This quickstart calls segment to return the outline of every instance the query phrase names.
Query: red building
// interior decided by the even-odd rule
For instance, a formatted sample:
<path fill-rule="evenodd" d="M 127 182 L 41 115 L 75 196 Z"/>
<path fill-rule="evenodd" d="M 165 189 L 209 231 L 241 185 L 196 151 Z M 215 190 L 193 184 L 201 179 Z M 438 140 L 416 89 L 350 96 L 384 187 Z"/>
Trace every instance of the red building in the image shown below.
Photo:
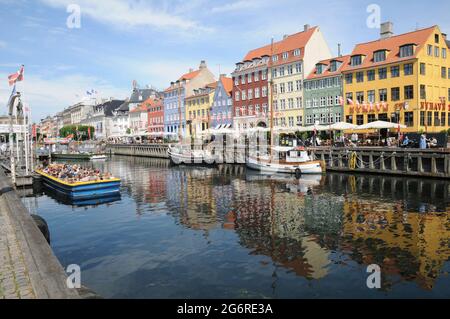
<path fill-rule="evenodd" d="M 164 132 L 164 110 L 163 103 L 162 99 L 156 98 L 148 98 L 144 103 L 146 104 L 148 111 L 148 133 L 161 133 L 161 136 Z"/>
<path fill-rule="evenodd" d="M 268 126 L 268 98 L 269 94 L 268 77 L 269 55 L 264 55 L 260 56 L 250 51 L 242 62 L 237 63 L 235 71 L 232 73 L 233 83 L 233 94 L 234 120 L 234 127 L 239 130 L 244 130 L 252 127 L 261 126 Z"/>

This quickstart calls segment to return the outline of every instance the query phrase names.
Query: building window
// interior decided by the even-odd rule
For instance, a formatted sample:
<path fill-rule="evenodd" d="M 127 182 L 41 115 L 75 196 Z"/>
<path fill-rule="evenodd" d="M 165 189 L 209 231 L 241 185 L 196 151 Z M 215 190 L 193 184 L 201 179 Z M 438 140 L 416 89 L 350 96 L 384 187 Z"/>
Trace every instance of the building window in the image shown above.
<path fill-rule="evenodd" d="M 267 78 L 268 71 L 266 70 L 262 72 L 262 80 L 266 80 Z"/>
<path fill-rule="evenodd" d="M 382 51 L 378 51 L 374 53 L 374 61 L 375 63 L 385 61 L 386 59 L 386 51 L 384 50 L 380 50 Z"/>
<path fill-rule="evenodd" d="M 356 75 L 356 80 L 359 84 L 360 83 L 364 81 L 364 72 L 357 72 Z"/>
<path fill-rule="evenodd" d="M 375 103 L 375 90 L 372 90 L 368 91 L 368 102 L 371 103 Z"/>
<path fill-rule="evenodd" d="M 425 126 L 425 111 L 421 111 L 420 114 L 420 126 Z M 449 115 L 450 117 L 450 112 Z"/>
<path fill-rule="evenodd" d="M 399 47 L 401 48 L 400 49 L 400 58 L 408 57 L 413 56 L 414 52 L 414 45 L 410 44 Z"/>
<path fill-rule="evenodd" d="M 293 82 L 288 82 L 288 92 L 293 92 Z"/>
<path fill-rule="evenodd" d="M 252 83 L 253 73 L 247 75 L 248 80 L 247 81 L 248 83 Z"/>
<path fill-rule="evenodd" d="M 346 103 L 349 104 L 353 103 L 353 93 L 346 93 Z"/>
<path fill-rule="evenodd" d="M 279 87 L 280 85 L 280 93 L 285 93 L 285 83 L 280 83 Z"/>
<path fill-rule="evenodd" d="M 413 127 L 414 125 L 414 113 L 412 112 L 405 112 L 404 115 L 404 124 L 409 127 Z"/>
<path fill-rule="evenodd" d="M 272 60 L 273 62 L 277 62 L 278 60 L 278 55 L 274 55 L 272 58 Z"/>
<path fill-rule="evenodd" d="M 413 64 L 411 63 L 407 64 L 405 64 L 404 67 L 404 74 L 405 76 L 412 75 L 413 75 Z"/>
<path fill-rule="evenodd" d="M 447 50 L 448 49 L 444 48 L 442 50 L 442 58 L 446 59 L 447 57 Z"/>
<path fill-rule="evenodd" d="M 352 84 L 353 82 L 353 74 L 351 73 L 347 74 L 346 73 L 345 78 L 346 84 Z"/>
<path fill-rule="evenodd" d="M 267 88 L 268 87 L 264 86 L 262 88 L 262 97 L 267 97 Z"/>
<path fill-rule="evenodd" d="M 450 88 L 448 88 L 448 101 L 450 101 Z M 449 123 L 450 125 L 450 122 Z"/>
<path fill-rule="evenodd" d="M 236 92 L 235 93 L 235 101 L 239 101 L 240 99 L 240 92 L 238 91 Z"/>
<path fill-rule="evenodd" d="M 354 66 L 358 66 L 362 64 L 362 55 L 356 55 L 351 57 L 351 65 Z"/>
<path fill-rule="evenodd" d="M 255 98 L 260 98 L 260 89 L 259 88 L 255 88 Z"/>
<path fill-rule="evenodd" d="M 439 44 L 439 34 L 435 34 L 435 43 L 438 44 Z"/>
<path fill-rule="evenodd" d="M 254 90 L 250 89 L 248 91 L 248 100 L 254 99 L 253 98 L 253 91 Z"/>
<path fill-rule="evenodd" d="M 360 104 L 364 103 L 364 92 L 357 92 L 356 95 L 357 102 Z"/>
<path fill-rule="evenodd" d="M 420 98 L 424 100 L 426 100 L 426 86 L 424 85 L 420 85 Z"/>
<path fill-rule="evenodd" d="M 392 101 L 399 101 L 400 99 L 400 89 L 399 87 L 395 87 L 391 89 L 391 97 Z"/>
<path fill-rule="evenodd" d="M 245 76 L 241 76 L 241 84 L 245 84 Z"/>
<path fill-rule="evenodd" d="M 367 75 L 368 81 L 374 81 L 375 79 L 375 70 L 369 70 L 368 72 L 367 70 Z"/>
<path fill-rule="evenodd" d="M 445 112 L 441 112 L 441 126 L 446 126 L 446 114 Z"/>
<path fill-rule="evenodd" d="M 368 114 L 368 123 L 375 122 L 376 120 L 375 114 Z"/>
<path fill-rule="evenodd" d="M 288 60 L 289 54 L 288 52 L 284 52 L 282 55 L 282 58 L 286 60 L 287 58 Z"/>
<path fill-rule="evenodd" d="M 301 49 L 295 49 L 293 54 L 295 55 L 293 56 L 300 56 L 301 51 L 299 50 Z"/>
<path fill-rule="evenodd" d="M 406 100 L 409 100 L 414 99 L 414 87 L 412 86 L 405 86 L 404 89 L 404 96 Z"/>
<path fill-rule="evenodd" d="M 297 108 L 301 108 L 302 106 L 302 97 L 297 97 L 296 100 L 296 106 Z"/>
<path fill-rule="evenodd" d="M 302 89 L 302 84 L 301 80 L 297 80 L 296 83 L 296 89 L 297 91 L 301 91 Z"/>
<path fill-rule="evenodd" d="M 421 63 L 420 66 L 420 74 L 422 75 L 426 75 L 426 65 L 425 63 Z"/>
<path fill-rule="evenodd" d="M 439 114 L 440 116 L 439 112 L 434 112 L 434 126 L 440 126 L 440 119 Z"/>
<path fill-rule="evenodd" d="M 355 124 L 359 125 L 363 125 L 364 123 L 364 115 L 357 115 L 356 121 L 357 123 Z"/>
<path fill-rule="evenodd" d="M 387 68 L 380 68 L 378 71 L 379 75 L 379 79 L 382 80 L 387 78 Z"/>
<path fill-rule="evenodd" d="M 291 75 L 293 74 L 293 67 L 294 66 L 290 65 L 286 68 L 288 68 L 288 74 Z"/>
<path fill-rule="evenodd" d="M 427 48 L 427 52 L 428 56 L 432 56 L 433 54 L 433 47 L 432 45 L 428 45 Z"/>
<path fill-rule="evenodd" d="M 434 112 L 428 111 L 427 114 L 427 126 L 432 126 L 432 113 Z"/>
<path fill-rule="evenodd" d="M 296 71 L 297 73 L 301 73 L 302 71 L 302 64 L 300 63 L 296 63 Z"/>
<path fill-rule="evenodd" d="M 448 78 L 447 77 L 447 68 L 445 67 L 441 67 L 441 77 L 444 79 Z"/>
<path fill-rule="evenodd" d="M 435 57 L 439 57 L 440 53 L 440 48 L 436 46 L 435 49 Z"/>
<path fill-rule="evenodd" d="M 353 116 L 351 115 L 347 115 L 346 118 L 346 123 L 353 124 Z"/>
<path fill-rule="evenodd" d="M 254 80 L 255 82 L 259 81 L 259 74 L 260 72 L 259 71 L 255 73 L 254 76 Z"/>
<path fill-rule="evenodd" d="M 379 98 L 380 102 L 387 102 L 388 98 L 387 93 L 387 89 L 380 89 L 379 92 Z"/>

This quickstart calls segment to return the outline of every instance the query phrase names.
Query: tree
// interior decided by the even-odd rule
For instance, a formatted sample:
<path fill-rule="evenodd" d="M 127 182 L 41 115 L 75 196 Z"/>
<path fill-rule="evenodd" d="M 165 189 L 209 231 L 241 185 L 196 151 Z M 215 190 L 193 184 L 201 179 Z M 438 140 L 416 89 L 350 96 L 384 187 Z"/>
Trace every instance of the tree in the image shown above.
<path fill-rule="evenodd" d="M 90 139 L 93 139 L 94 137 L 95 132 L 95 128 L 91 126 L 75 125 L 69 125 L 71 126 L 66 126 L 60 129 L 60 136 L 64 138 L 68 137 L 69 136 L 73 136 L 74 141 L 75 140 L 79 140 L 84 141 L 89 139 L 89 128 L 90 130 Z"/>

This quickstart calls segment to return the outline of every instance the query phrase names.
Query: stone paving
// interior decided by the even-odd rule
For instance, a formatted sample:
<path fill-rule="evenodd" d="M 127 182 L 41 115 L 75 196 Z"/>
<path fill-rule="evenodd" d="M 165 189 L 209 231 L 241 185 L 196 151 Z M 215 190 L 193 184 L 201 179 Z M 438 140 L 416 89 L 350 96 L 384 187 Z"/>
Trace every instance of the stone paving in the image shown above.
<path fill-rule="evenodd" d="M 35 299 L 35 293 L 33 290 L 24 259 L 24 257 L 21 251 L 15 231 L 7 212 L 4 211 L 4 209 L 0 209 L 0 299 Z"/>

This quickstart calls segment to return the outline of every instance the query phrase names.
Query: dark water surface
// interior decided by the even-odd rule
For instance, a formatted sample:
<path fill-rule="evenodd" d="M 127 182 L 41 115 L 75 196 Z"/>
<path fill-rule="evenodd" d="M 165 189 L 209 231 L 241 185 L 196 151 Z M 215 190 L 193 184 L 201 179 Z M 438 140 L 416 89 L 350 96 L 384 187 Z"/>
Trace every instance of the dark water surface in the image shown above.
<path fill-rule="evenodd" d="M 24 200 L 27 207 L 45 218 L 50 226 L 53 250 L 63 265 L 77 264 L 81 266 L 83 283 L 104 297 L 113 298 L 349 298 L 450 297 L 450 184 L 445 181 L 390 177 L 334 174 L 297 180 L 286 175 L 263 176 L 236 166 L 213 168 L 170 167 L 168 161 L 142 158 L 116 157 L 108 162 L 89 164 L 111 172 L 122 179 L 122 196 L 111 202 L 81 207 L 72 205 L 45 190 Z M 382 289 L 367 289 L 367 265 L 378 264 L 382 271 Z"/>

